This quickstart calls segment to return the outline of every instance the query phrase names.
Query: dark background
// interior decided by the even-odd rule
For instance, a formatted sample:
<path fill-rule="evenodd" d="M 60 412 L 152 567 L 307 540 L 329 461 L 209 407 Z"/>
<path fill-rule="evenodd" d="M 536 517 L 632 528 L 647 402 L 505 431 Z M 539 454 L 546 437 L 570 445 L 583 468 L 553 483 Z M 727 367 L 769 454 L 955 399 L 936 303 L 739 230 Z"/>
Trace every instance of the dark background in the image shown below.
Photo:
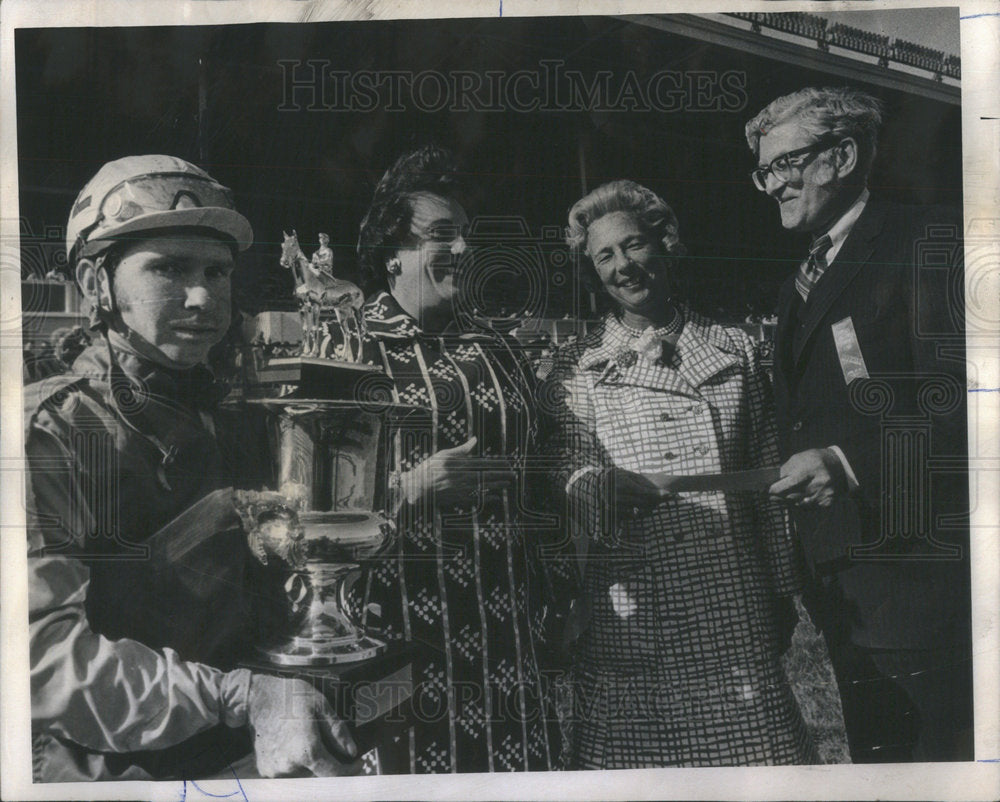
<path fill-rule="evenodd" d="M 291 275 L 277 267 L 282 230 L 297 229 L 306 254 L 315 249 L 317 231 L 329 232 L 338 270 L 351 278 L 358 227 L 378 178 L 398 154 L 431 141 L 455 149 L 476 188 L 469 215 L 514 216 L 527 222 L 530 254 L 539 254 L 550 278 L 543 313 L 551 317 L 581 310 L 556 232 L 565 225 L 568 206 L 606 179 L 630 178 L 650 187 L 674 206 L 690 256 L 679 269 L 683 285 L 701 306 L 734 319 L 771 312 L 779 283 L 807 248 L 801 238 L 781 230 L 775 203 L 753 188 L 748 173 L 754 164 L 743 135 L 744 123 L 772 99 L 807 85 L 843 84 L 843 79 L 612 17 L 576 17 L 129 28 L 22 29 L 15 32 L 21 234 L 45 245 L 46 268 L 64 258 L 58 247 L 74 196 L 105 161 L 137 153 L 169 153 L 198 163 L 235 191 L 238 207 L 252 223 L 257 240 L 247 255 L 238 297 L 249 311 L 290 301 Z M 660 70 L 745 72 L 746 105 L 734 111 L 439 111 L 360 112 L 309 110 L 281 110 L 285 80 L 279 59 L 328 59 L 335 70 L 538 70 L 541 59 L 557 59 L 591 77 L 597 70 L 634 71 L 641 80 Z M 871 184 L 872 190 L 902 201 L 961 205 L 960 107 L 912 93 L 858 84 L 887 102 L 887 119 Z M 512 292 L 510 280 L 486 289 L 495 296 Z"/>

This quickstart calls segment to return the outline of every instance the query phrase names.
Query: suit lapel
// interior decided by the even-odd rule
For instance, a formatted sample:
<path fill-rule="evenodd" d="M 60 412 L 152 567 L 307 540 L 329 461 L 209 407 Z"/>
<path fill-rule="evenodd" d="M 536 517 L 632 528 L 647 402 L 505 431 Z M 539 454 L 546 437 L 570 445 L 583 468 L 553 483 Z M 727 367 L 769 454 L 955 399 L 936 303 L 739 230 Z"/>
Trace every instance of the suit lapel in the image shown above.
<path fill-rule="evenodd" d="M 794 348 L 794 362 L 798 362 L 806 346 L 833 303 L 843 292 L 869 260 L 874 249 L 874 240 L 882 229 L 887 207 L 875 199 L 870 199 L 834 260 L 812 290 L 803 322 L 803 331 Z"/>
<path fill-rule="evenodd" d="M 774 360 L 778 369 L 777 374 L 788 377 L 792 374 L 794 365 L 792 352 L 795 327 L 797 323 L 797 304 L 800 300 L 795 289 L 795 275 L 793 274 L 782 285 L 779 291 L 778 302 L 778 319 L 775 338 Z"/>

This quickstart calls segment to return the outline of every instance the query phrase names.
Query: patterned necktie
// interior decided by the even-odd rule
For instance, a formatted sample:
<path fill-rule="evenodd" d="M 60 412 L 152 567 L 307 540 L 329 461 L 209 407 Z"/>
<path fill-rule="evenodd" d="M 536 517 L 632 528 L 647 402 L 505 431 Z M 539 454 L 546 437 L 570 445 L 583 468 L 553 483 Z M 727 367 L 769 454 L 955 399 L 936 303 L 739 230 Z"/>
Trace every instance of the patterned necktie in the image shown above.
<path fill-rule="evenodd" d="M 828 235 L 824 235 L 813 242 L 807 259 L 800 267 L 795 278 L 796 289 L 804 301 L 806 301 L 812 288 L 822 275 L 828 265 L 824 255 L 832 245 L 832 240 Z"/>

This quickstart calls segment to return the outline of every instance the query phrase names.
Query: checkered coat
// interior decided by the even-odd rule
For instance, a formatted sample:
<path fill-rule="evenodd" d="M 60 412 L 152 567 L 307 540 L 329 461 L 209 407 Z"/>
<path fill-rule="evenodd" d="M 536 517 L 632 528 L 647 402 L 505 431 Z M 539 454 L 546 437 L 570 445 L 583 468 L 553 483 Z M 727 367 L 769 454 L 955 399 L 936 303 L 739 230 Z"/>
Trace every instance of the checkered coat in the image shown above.
<path fill-rule="evenodd" d="M 421 773 L 545 770 L 557 764 L 559 745 L 556 717 L 550 712 L 543 680 L 543 633 L 550 594 L 536 544 L 523 519 L 523 494 L 515 489 L 490 494 L 463 507 L 447 508 L 427 502 L 401 508 L 397 521 L 400 537 L 395 551 L 369 572 L 368 598 L 380 615 L 373 621 L 391 636 L 417 644 L 413 668 L 417 711 L 422 719 L 410 733 L 410 771 Z M 364 311 L 370 339 L 365 344 L 366 361 L 382 366 L 391 379 L 393 400 L 416 407 L 394 435 L 390 468 L 406 472 L 441 449 L 455 447 L 476 435 L 478 455 L 506 457 L 517 471 L 522 470 L 535 439 L 534 378 L 526 363 L 495 333 L 433 335 L 424 333 L 387 292 L 369 301 Z"/>
<path fill-rule="evenodd" d="M 589 622 L 578 642 L 574 708 L 574 765 L 582 768 L 810 763 L 816 756 L 780 664 L 776 599 L 799 590 L 799 577 L 784 513 L 762 493 L 680 493 L 638 518 L 629 510 L 614 510 L 603 469 L 614 466 L 642 474 L 708 474 L 779 464 L 768 383 L 756 362 L 751 341 L 741 330 L 723 327 L 684 308 L 684 327 L 675 344 L 660 360 L 621 358 L 634 339 L 612 314 L 584 339 L 559 351 L 543 396 L 557 423 L 547 449 L 558 464 L 554 484 L 564 490 L 584 572 L 584 606 Z"/>

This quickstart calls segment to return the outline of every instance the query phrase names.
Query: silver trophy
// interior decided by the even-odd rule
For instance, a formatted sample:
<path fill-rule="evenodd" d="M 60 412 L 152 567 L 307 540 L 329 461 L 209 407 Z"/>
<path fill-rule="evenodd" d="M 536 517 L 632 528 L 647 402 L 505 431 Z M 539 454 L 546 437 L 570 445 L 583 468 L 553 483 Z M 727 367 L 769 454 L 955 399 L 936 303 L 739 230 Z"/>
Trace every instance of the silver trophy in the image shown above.
<path fill-rule="evenodd" d="M 281 591 L 271 595 L 268 615 L 264 615 L 256 646 L 258 658 L 276 666 L 325 666 L 356 662 L 379 655 L 386 650 L 386 643 L 364 631 L 358 595 L 352 593 L 363 563 L 378 556 L 394 542 L 395 524 L 375 506 L 383 500 L 386 408 L 374 412 L 354 400 L 277 398 L 252 401 L 268 408 L 278 493 L 254 494 L 240 508 L 252 551 L 272 574 L 277 573 Z"/>
<path fill-rule="evenodd" d="M 267 568 L 268 592 L 261 594 L 256 660 L 278 667 L 334 666 L 363 661 L 386 652 L 387 644 L 366 631 L 355 586 L 363 563 L 376 557 L 394 542 L 394 523 L 379 510 L 386 496 L 386 430 L 400 404 L 393 404 L 389 382 L 380 369 L 361 362 L 365 330 L 361 311 L 362 292 L 351 282 L 335 277 L 328 236 L 320 234 L 320 247 L 310 260 L 302 253 L 294 231 L 285 237 L 280 263 L 294 273 L 299 311 L 297 327 L 294 313 L 273 312 L 257 315 L 253 377 L 242 394 L 245 403 L 262 406 L 267 412 L 276 485 L 271 492 L 243 494 L 239 507 L 252 551 Z"/>
<path fill-rule="evenodd" d="M 384 511 L 388 502 L 389 448 L 397 422 L 415 410 L 396 401 L 392 382 L 380 368 L 363 363 L 365 332 L 358 287 L 331 275 L 327 237 L 308 266 L 293 234 L 286 239 L 282 262 L 296 273 L 299 313 L 283 309 L 264 310 L 245 322 L 247 346 L 232 403 L 264 409 L 268 423 L 274 483 L 268 490 L 238 492 L 237 505 L 251 550 L 264 567 L 250 573 L 257 586 L 254 610 L 256 637 L 242 665 L 256 671 L 304 679 L 321 691 L 342 719 L 352 724 L 352 733 L 362 749 L 406 742 L 397 736 L 412 722 L 412 646 L 400 641 L 388 642 L 366 626 L 364 600 L 358 580 L 365 565 L 382 558 L 396 541 L 392 514 Z"/>

